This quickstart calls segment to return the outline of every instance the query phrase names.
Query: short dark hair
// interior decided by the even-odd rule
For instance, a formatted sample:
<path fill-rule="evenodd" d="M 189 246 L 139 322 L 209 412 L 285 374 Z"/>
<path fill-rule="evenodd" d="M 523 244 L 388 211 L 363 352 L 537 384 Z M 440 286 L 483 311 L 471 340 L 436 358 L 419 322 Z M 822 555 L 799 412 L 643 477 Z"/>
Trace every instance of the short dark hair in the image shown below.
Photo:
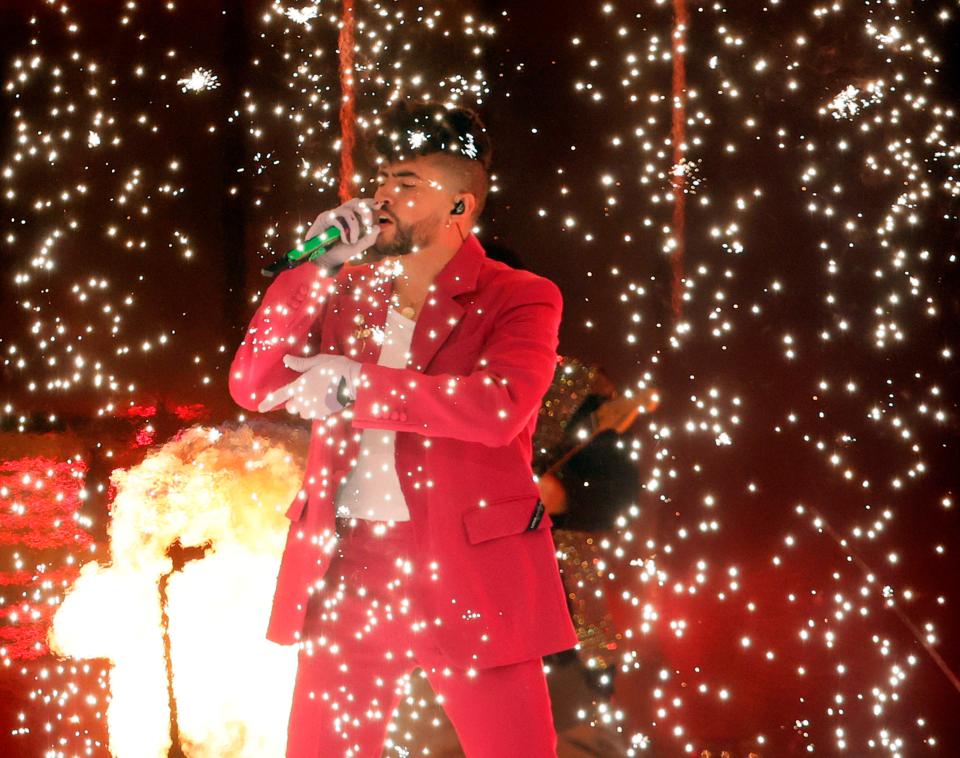
<path fill-rule="evenodd" d="M 461 183 L 460 191 L 468 191 L 476 196 L 478 205 L 476 216 L 482 211 L 489 188 L 489 175 L 492 157 L 492 146 L 484 124 L 476 112 L 466 107 L 453 107 L 437 101 L 414 103 L 403 101 L 384 114 L 370 143 L 373 159 L 379 158 L 390 163 L 430 155 L 445 156 Z"/>

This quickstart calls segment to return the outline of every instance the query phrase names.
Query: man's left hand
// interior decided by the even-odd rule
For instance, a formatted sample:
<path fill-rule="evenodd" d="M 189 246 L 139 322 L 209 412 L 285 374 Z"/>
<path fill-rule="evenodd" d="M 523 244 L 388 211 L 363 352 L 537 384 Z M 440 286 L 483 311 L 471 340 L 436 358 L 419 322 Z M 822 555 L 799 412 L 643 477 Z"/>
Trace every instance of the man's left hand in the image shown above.
<path fill-rule="evenodd" d="M 318 355 L 306 357 L 289 354 L 283 357 L 283 365 L 302 374 L 296 380 L 268 394 L 258 406 L 259 412 L 265 412 L 284 404 L 287 410 L 306 419 L 323 418 L 344 408 L 338 397 L 341 380 L 345 382 L 350 399 L 354 397 L 356 385 L 359 380 L 362 364 L 340 355 Z"/>

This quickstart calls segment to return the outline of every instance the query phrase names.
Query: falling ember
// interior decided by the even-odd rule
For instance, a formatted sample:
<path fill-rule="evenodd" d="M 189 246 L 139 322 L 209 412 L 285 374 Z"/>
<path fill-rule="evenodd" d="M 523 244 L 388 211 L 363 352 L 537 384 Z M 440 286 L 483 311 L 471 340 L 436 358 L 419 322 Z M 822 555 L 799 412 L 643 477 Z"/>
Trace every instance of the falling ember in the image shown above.
<path fill-rule="evenodd" d="M 296 433 L 270 425 L 220 429 L 193 426 L 147 456 L 141 464 L 112 476 L 116 491 L 111 522 L 109 562 L 87 562 L 52 622 L 51 649 L 66 657 L 110 659 L 110 701 L 107 719 L 113 756 L 166 756 L 171 744 L 159 583 L 174 567 L 167 553 L 176 542 L 185 547 L 211 545 L 205 555 L 171 574 L 166 586 L 173 687 L 181 745 L 192 757 L 282 755 L 297 651 L 274 645 L 263 637 L 288 520 L 282 515 L 295 494 L 301 471 L 304 440 Z"/>

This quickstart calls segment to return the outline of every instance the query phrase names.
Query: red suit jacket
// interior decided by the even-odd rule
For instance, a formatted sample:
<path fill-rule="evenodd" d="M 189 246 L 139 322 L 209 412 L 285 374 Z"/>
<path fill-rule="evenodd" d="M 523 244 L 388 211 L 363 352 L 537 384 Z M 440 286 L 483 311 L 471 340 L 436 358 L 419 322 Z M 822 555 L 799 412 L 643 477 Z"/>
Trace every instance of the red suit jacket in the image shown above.
<path fill-rule="evenodd" d="M 482 668 L 509 664 L 572 648 L 578 642 L 565 600 L 547 514 L 542 512 L 531 470 L 531 440 L 541 400 L 553 377 L 562 300 L 558 288 L 546 279 L 489 260 L 472 234 L 438 275 L 416 322 L 407 369 L 380 367 L 377 331 L 384 327 L 393 280 L 375 264 L 346 267 L 334 277 L 325 277 L 310 263 L 280 274 L 267 290 L 230 368 L 230 394 L 240 406 L 253 411 L 265 395 L 299 376 L 281 363 L 285 353 L 338 353 L 364 363 L 363 381 L 352 408 L 313 422 L 303 487 L 286 514 L 291 520 L 267 633 L 268 639 L 284 645 L 300 640 L 309 594 L 326 572 L 335 542 L 335 490 L 358 459 L 360 430 L 368 428 L 395 430 L 395 463 L 417 540 L 417 570 L 430 573 L 420 607 L 427 612 L 437 643 L 454 666 Z"/>

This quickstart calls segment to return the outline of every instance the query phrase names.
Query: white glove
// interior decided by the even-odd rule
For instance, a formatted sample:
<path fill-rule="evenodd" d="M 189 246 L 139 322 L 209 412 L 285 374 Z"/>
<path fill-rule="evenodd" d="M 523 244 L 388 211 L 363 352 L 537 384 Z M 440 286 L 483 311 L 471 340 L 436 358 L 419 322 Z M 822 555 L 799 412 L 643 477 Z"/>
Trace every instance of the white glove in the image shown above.
<path fill-rule="evenodd" d="M 282 359 L 285 366 L 302 374 L 299 378 L 267 395 L 257 408 L 261 412 L 265 412 L 285 403 L 286 410 L 305 419 L 323 418 L 344 408 L 343 399 L 348 402 L 355 397 L 357 385 L 360 379 L 362 364 L 341 355 L 318 355 L 307 357 L 288 354 Z M 341 392 L 341 381 L 345 384 L 346 396 Z"/>
<path fill-rule="evenodd" d="M 318 265 L 331 267 L 340 265 L 362 253 L 376 241 L 380 231 L 374 215 L 375 205 L 374 200 L 354 198 L 332 210 L 321 212 L 308 230 L 304 238 L 306 240 L 321 233 L 330 227 L 334 226 L 340 229 L 340 241 L 321 256 L 314 260 Z"/>

